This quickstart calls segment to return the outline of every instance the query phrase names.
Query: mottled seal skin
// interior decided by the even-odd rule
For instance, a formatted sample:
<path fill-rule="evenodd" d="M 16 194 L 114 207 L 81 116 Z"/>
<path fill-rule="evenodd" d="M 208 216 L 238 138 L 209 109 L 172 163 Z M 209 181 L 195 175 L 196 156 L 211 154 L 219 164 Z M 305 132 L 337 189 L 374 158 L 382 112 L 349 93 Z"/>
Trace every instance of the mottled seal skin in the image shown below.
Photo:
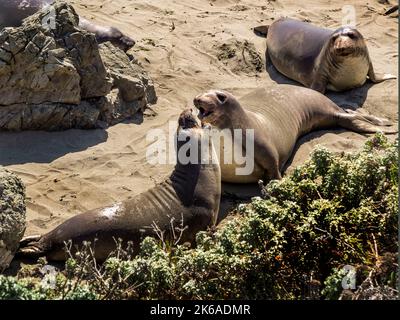
<path fill-rule="evenodd" d="M 4 27 L 16 27 L 21 25 L 23 20 L 24 19 L 54 2 L 54 0 L 0 0 L 0 29 Z M 120 31 L 117 28 L 104 26 L 95 25 L 84 18 L 80 17 L 79 25 L 83 29 L 95 34 L 99 43 L 110 41 L 116 46 L 125 51 L 127 51 L 135 45 L 135 41 L 131 38 L 125 35 Z"/>
<path fill-rule="evenodd" d="M 347 113 L 325 96 L 311 89 L 290 85 L 278 85 L 268 89 L 258 89 L 242 99 L 246 105 L 242 105 L 234 96 L 227 92 L 216 90 L 201 94 L 194 99 L 194 104 L 199 110 L 199 117 L 203 123 L 207 123 L 220 130 L 229 129 L 232 133 L 233 129 L 242 129 L 242 147 L 245 153 L 246 148 L 244 135 L 247 129 L 254 129 L 254 157 L 255 166 L 253 172 L 248 175 L 237 175 L 235 169 L 242 166 L 235 164 L 226 164 L 220 159 L 221 175 L 222 181 L 234 183 L 254 183 L 261 179 L 265 181 L 276 179 L 281 179 L 281 173 L 286 163 L 291 156 L 297 140 L 302 136 L 312 131 L 327 128 L 341 127 L 360 133 L 371 133 L 379 131 L 390 133 L 396 133 L 398 129 L 384 127 L 391 125 L 389 121 L 381 119 L 368 115 L 362 115 L 356 112 Z M 261 105 L 254 102 L 254 97 L 257 97 L 256 101 L 265 101 Z"/>
<path fill-rule="evenodd" d="M 334 91 L 342 91 L 362 86 L 366 81 L 368 77 L 372 82 L 377 83 L 390 79 L 396 79 L 394 75 L 387 74 L 380 76 L 375 74 L 364 38 L 358 30 L 350 27 L 342 27 L 334 31 L 318 27 L 308 23 L 287 18 L 282 18 L 267 26 L 261 26 L 254 28 L 255 33 L 266 36 L 267 49 L 266 53 L 267 65 L 274 65 L 276 69 L 287 77 L 299 82 L 307 87 L 323 93 L 328 89 Z"/>
<path fill-rule="evenodd" d="M 219 208 L 221 193 L 221 181 L 219 164 L 211 161 L 207 164 L 195 163 L 181 164 L 179 160 L 171 176 L 162 183 L 130 200 L 112 205 L 108 207 L 93 210 L 73 217 L 43 236 L 27 237 L 21 241 L 18 256 L 34 258 L 45 256 L 50 260 L 61 261 L 66 260 L 65 242 L 71 240 L 74 245 L 78 245 L 85 241 L 93 242 L 96 237 L 95 254 L 96 259 L 104 261 L 115 248 L 115 239 L 119 238 L 125 241 L 132 241 L 136 250 L 138 250 L 140 242 L 145 236 L 156 236 L 155 231 L 151 226 L 154 222 L 161 231 L 165 231 L 166 240 L 171 236 L 171 219 L 174 219 L 175 226 L 180 226 L 183 218 L 183 225 L 187 228 L 182 235 L 181 242 L 193 242 L 197 232 L 204 230 L 216 223 Z M 205 133 L 198 118 L 191 111 L 187 110 L 182 113 L 179 119 L 178 134 L 185 134 L 201 147 L 200 141 Z M 177 151 L 186 143 L 177 141 Z"/>

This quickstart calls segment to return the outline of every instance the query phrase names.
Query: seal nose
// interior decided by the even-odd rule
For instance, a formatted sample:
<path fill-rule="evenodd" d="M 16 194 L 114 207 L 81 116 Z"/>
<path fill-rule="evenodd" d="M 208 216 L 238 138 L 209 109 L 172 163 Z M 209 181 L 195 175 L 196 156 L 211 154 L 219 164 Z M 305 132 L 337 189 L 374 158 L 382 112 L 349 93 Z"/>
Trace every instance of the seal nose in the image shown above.
<path fill-rule="evenodd" d="M 125 53 L 126 52 L 130 49 L 135 46 L 136 42 L 131 38 L 127 36 L 123 36 L 119 39 L 122 44 L 123 44 Z"/>

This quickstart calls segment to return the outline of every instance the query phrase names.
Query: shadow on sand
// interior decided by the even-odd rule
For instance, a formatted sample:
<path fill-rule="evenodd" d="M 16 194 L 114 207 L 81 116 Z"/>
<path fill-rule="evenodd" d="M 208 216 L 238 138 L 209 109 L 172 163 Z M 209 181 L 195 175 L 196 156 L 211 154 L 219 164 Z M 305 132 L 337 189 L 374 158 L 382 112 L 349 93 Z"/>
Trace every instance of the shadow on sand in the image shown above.
<path fill-rule="evenodd" d="M 82 130 L 78 129 L 70 129 L 70 130 L 54 132 L 38 131 L 10 132 L 0 132 L 0 166 L 15 165 L 29 163 L 49 163 L 69 153 L 73 153 L 83 151 L 93 146 L 106 142 L 108 138 L 107 130 L 99 129 Z M 144 119 L 143 114 L 139 113 L 132 118 L 121 122 L 121 123 L 139 125 L 143 123 Z"/>
<path fill-rule="evenodd" d="M 341 92 L 328 91 L 324 94 L 339 106 L 345 108 L 349 108 L 353 110 L 357 109 L 362 107 L 365 102 L 367 98 L 369 89 L 375 84 L 368 80 L 362 87 L 361 87 Z M 273 65 L 268 65 L 270 66 L 266 66 L 266 70 L 272 80 L 279 84 L 287 84 L 299 86 L 303 86 L 303 85 L 295 81 L 288 78 L 279 72 Z"/>
<path fill-rule="evenodd" d="M 17 132 L 0 132 L 0 165 L 4 166 L 29 163 L 49 163 L 69 153 L 73 153 L 85 150 L 90 147 L 106 141 L 108 137 L 107 131 L 101 130 L 79 130 L 74 129 L 66 131 L 56 132 L 33 131 Z"/>
<path fill-rule="evenodd" d="M 298 139 L 290 157 L 284 166 L 282 172 L 284 176 L 287 170 L 292 164 L 295 156 L 300 147 L 304 144 L 312 140 L 317 139 L 327 134 L 332 133 L 338 134 L 344 132 L 346 132 L 346 129 L 338 128 L 339 129 L 320 130 L 311 132 L 303 136 Z"/>

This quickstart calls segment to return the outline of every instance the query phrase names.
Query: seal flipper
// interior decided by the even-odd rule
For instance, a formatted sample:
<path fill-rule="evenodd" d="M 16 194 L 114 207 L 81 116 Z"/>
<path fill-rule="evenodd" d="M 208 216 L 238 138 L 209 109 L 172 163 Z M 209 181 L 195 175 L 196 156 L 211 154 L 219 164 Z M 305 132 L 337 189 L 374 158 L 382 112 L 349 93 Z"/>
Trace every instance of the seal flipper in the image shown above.
<path fill-rule="evenodd" d="M 390 15 L 391 13 L 395 13 L 394 12 L 399 10 L 399 5 L 394 5 L 394 6 L 385 12 L 384 15 Z"/>
<path fill-rule="evenodd" d="M 380 126 L 392 126 L 393 124 L 390 120 L 382 118 L 378 118 L 374 116 L 366 114 L 361 113 L 358 111 L 352 110 L 350 109 L 346 109 L 345 111 L 350 114 L 357 114 L 361 116 L 372 123 L 372 124 Z"/>
<path fill-rule="evenodd" d="M 19 244 L 21 248 L 22 247 L 25 247 L 28 243 L 35 242 L 39 241 L 42 237 L 41 235 L 32 235 L 34 236 L 29 236 L 25 237 L 21 240 Z"/>
<path fill-rule="evenodd" d="M 387 134 L 393 134 L 398 133 L 397 127 L 393 127 L 392 123 L 385 119 L 381 119 L 370 115 L 362 115 L 356 112 L 344 113 L 346 112 L 340 112 L 335 114 L 337 121 L 338 125 L 349 130 L 360 133 L 374 133 L 380 131 Z"/>
<path fill-rule="evenodd" d="M 378 83 L 382 82 L 386 80 L 393 79 L 397 79 L 397 77 L 393 75 L 389 74 L 385 74 L 381 76 L 378 76 L 374 71 L 374 69 L 371 61 L 370 60 L 369 67 L 368 76 L 370 80 L 374 83 Z"/>
<path fill-rule="evenodd" d="M 18 257 L 31 258 L 38 258 L 46 255 L 46 251 L 43 246 L 41 242 L 42 236 L 40 235 L 34 235 L 36 236 L 31 236 L 23 238 L 20 242 L 20 246 L 19 249 L 16 254 Z"/>
<path fill-rule="evenodd" d="M 254 26 L 253 31 L 257 36 L 266 37 L 267 37 L 268 33 L 269 25 L 264 25 L 262 26 L 255 27 Z"/>

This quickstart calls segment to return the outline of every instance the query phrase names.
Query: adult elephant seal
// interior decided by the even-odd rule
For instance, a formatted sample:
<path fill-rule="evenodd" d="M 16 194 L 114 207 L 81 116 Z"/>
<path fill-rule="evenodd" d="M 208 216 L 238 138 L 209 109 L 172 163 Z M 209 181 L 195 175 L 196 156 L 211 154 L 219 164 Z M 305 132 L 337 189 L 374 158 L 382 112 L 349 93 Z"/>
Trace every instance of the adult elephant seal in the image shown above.
<path fill-rule="evenodd" d="M 54 3 L 54 0 L 0 0 L 0 29 L 4 27 L 16 27 L 21 25 L 23 20 L 24 19 L 51 4 Z M 83 29 L 95 34 L 99 43 L 109 41 L 126 52 L 135 45 L 135 41 L 121 32 L 121 31 L 114 27 L 100 26 L 94 24 L 82 17 L 80 17 L 79 25 Z"/>
<path fill-rule="evenodd" d="M 283 167 L 291 156 L 298 138 L 312 131 L 325 128 L 342 127 L 360 133 L 372 133 L 380 130 L 389 133 L 396 133 L 396 129 L 384 127 L 391 124 L 387 121 L 368 115 L 362 115 L 356 112 L 347 113 L 325 96 L 315 91 L 302 87 L 287 85 L 281 85 L 268 89 L 258 89 L 244 98 L 246 105 L 242 105 L 233 95 L 224 91 L 210 91 L 194 98 L 194 104 L 199 110 L 199 117 L 203 123 L 209 123 L 220 132 L 232 132 L 236 129 L 243 136 L 239 139 L 223 140 L 236 145 L 232 146 L 221 143 L 220 154 L 224 155 L 227 148 L 239 147 L 241 152 L 246 152 L 249 147 L 254 147 L 254 169 L 249 175 L 237 175 L 237 168 L 244 168 L 241 163 L 220 158 L 221 175 L 222 181 L 234 183 L 253 183 L 261 179 L 265 180 L 280 179 Z M 254 130 L 254 144 L 250 145 L 244 143 L 247 129 Z M 217 144 L 213 143 L 217 150 Z"/>
<path fill-rule="evenodd" d="M 314 26 L 308 23 L 286 18 L 282 18 L 267 26 L 261 26 L 254 28 L 255 33 L 266 36 L 267 40 L 266 61 L 267 65 L 273 64 L 279 72 L 311 89 L 324 93 L 327 89 L 335 91 L 342 91 L 362 86 L 367 81 L 367 76 L 372 82 L 377 83 L 390 79 L 396 79 L 394 75 L 387 74 L 380 76 L 376 75 L 372 64 L 364 38 L 356 29 L 349 27 L 343 27 L 334 31 Z"/>
<path fill-rule="evenodd" d="M 178 159 L 176 166 L 171 176 L 162 183 L 130 200 L 107 207 L 94 210 L 78 215 L 66 221 L 50 232 L 42 236 L 27 237 L 21 241 L 19 256 L 35 258 L 41 256 L 45 256 L 50 260 L 62 261 L 66 259 L 65 242 L 72 240 L 73 244 L 78 245 L 84 241 L 92 241 L 96 238 L 94 253 L 97 260 L 105 261 L 111 251 L 115 250 L 115 239 L 119 238 L 125 241 L 132 241 L 137 251 L 141 240 L 147 236 L 157 236 L 152 226 L 157 226 L 161 232 L 165 232 L 165 239 L 172 238 L 171 222 L 174 221 L 175 227 L 185 226 L 180 242 L 193 241 L 197 232 L 215 224 L 218 215 L 221 192 L 220 166 L 216 161 L 199 161 L 202 145 L 200 143 L 206 134 L 198 118 L 192 114 L 192 110 L 186 110 L 181 115 L 179 119 L 177 151 L 187 147 L 186 141 L 178 141 L 182 137 L 190 140 L 190 145 L 197 145 L 200 149 L 188 164 L 182 164 L 182 159 Z M 175 234 L 179 236 L 179 231 L 174 230 Z M 211 149 L 213 143 L 208 139 Z M 210 159 L 213 155 L 208 151 Z"/>

